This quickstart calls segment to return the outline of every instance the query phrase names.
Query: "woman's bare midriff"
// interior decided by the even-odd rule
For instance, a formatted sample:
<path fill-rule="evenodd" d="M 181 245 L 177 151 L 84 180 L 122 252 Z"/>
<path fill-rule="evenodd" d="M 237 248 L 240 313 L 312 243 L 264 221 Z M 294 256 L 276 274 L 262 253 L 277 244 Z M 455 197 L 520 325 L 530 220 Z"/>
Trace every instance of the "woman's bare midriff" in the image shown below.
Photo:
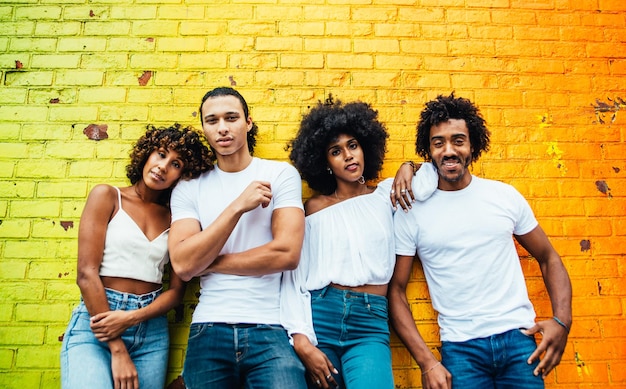
<path fill-rule="evenodd" d="M 350 290 L 356 292 L 372 294 L 383 296 L 386 296 L 387 292 L 387 284 L 383 285 L 365 285 L 354 287 L 350 287 L 332 283 L 329 285 L 337 289 L 346 290 Z"/>
<path fill-rule="evenodd" d="M 126 278 L 102 276 L 101 279 L 104 286 L 106 288 L 112 289 L 120 292 L 140 295 L 149 293 L 157 290 L 163 286 L 158 283 L 153 283 L 132 279 Z"/>

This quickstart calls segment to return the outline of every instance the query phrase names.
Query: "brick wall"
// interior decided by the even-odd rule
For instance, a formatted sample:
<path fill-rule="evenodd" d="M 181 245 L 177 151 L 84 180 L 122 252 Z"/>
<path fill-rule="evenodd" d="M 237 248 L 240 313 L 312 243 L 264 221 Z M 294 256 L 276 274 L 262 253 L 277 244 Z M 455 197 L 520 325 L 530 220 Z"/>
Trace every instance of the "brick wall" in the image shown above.
<path fill-rule="evenodd" d="M 125 184 L 124 168 L 130 146 L 148 124 L 167 125 L 175 121 L 198 126 L 197 107 L 202 93 L 218 85 L 233 85 L 243 93 L 260 128 L 257 156 L 286 160 L 285 144 L 294 134 L 303 111 L 330 93 L 345 101 L 359 99 L 372 103 L 392 133 L 383 174 L 391 175 L 402 160 L 416 159 L 413 144 L 415 123 L 425 101 L 453 90 L 479 104 L 492 132 L 492 150 L 473 166 L 475 174 L 511 183 L 527 197 L 570 272 L 574 289 L 574 327 L 561 365 L 547 379 L 547 388 L 626 387 L 626 342 L 624 313 L 626 300 L 626 3 L 622 0 L 255 0 L 133 0 L 20 0 L 0 3 L 0 388 L 59 388 L 59 340 L 79 294 L 75 279 L 77 224 L 88 190 L 97 183 Z M 428 343 L 436 351 L 438 332 L 421 269 L 416 266 L 409 292 L 414 316 Z M 181 321 L 171 312 L 172 348 L 168 383 L 180 373 L 190 317 L 198 285 L 192 282 Z M 396 385 L 400 388 L 420 388 L 420 371 L 396 337 L 392 337 Z M 520 249 L 531 297 L 541 318 L 552 314 L 536 262 Z M 99 126 L 107 136 L 95 141 L 85 134 Z"/>

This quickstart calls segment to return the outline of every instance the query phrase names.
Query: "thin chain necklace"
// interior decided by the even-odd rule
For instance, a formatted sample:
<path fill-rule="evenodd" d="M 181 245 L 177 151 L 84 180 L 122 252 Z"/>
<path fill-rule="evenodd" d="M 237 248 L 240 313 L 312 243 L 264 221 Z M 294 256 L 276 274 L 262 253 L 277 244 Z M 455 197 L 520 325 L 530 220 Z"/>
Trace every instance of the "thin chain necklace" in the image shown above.
<path fill-rule="evenodd" d="M 362 190 L 361 193 L 358 194 L 354 196 L 344 198 L 340 198 L 337 193 L 337 190 L 334 191 L 334 195 L 336 199 L 342 201 L 353 197 L 357 197 L 357 196 L 365 194 L 367 190 L 367 186 L 364 185 Z"/>

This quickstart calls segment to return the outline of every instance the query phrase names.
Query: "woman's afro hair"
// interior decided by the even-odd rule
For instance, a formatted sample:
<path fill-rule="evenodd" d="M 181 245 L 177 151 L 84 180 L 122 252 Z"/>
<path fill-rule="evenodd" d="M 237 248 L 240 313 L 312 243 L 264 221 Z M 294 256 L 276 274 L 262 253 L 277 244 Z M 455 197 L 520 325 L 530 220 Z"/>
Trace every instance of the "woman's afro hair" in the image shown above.
<path fill-rule="evenodd" d="M 331 194 L 336 188 L 336 178 L 328 172 L 327 151 L 328 145 L 342 134 L 353 136 L 359 143 L 364 153 L 365 164 L 363 176 L 367 181 L 376 178 L 381 170 L 386 150 L 386 142 L 388 135 L 385 125 L 378 120 L 378 113 L 369 104 L 357 101 L 344 104 L 338 100 L 333 102 L 333 98 L 331 94 L 324 102 L 320 102 L 303 116 L 297 136 L 288 145 L 290 159 L 310 188 L 322 194 Z"/>

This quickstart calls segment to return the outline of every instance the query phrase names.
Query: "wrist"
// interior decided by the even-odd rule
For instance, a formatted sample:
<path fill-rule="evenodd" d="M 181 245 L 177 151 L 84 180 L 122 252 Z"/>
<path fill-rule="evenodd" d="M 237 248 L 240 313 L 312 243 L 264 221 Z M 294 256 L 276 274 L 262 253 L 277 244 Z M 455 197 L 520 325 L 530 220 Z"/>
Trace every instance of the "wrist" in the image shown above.
<path fill-rule="evenodd" d="M 294 349 L 300 350 L 307 347 L 312 345 L 309 339 L 305 334 L 299 333 L 295 333 L 291 335 L 293 340 Z"/>
<path fill-rule="evenodd" d="M 123 353 L 127 351 L 125 345 L 120 337 L 107 342 L 111 353 L 113 355 L 117 355 Z"/>
<path fill-rule="evenodd" d="M 403 165 L 407 165 L 411 166 L 413 173 L 414 176 L 419 168 L 418 164 L 417 166 L 413 161 L 406 161 L 401 164 Z"/>
<path fill-rule="evenodd" d="M 556 316 L 553 316 L 552 319 L 560 326 L 565 329 L 569 335 L 571 323 L 569 325 L 564 322 Z"/>
<path fill-rule="evenodd" d="M 441 362 L 439 360 L 438 362 L 431 366 L 425 370 L 422 370 L 422 376 L 425 376 L 433 370 L 440 365 L 441 365 Z"/>

